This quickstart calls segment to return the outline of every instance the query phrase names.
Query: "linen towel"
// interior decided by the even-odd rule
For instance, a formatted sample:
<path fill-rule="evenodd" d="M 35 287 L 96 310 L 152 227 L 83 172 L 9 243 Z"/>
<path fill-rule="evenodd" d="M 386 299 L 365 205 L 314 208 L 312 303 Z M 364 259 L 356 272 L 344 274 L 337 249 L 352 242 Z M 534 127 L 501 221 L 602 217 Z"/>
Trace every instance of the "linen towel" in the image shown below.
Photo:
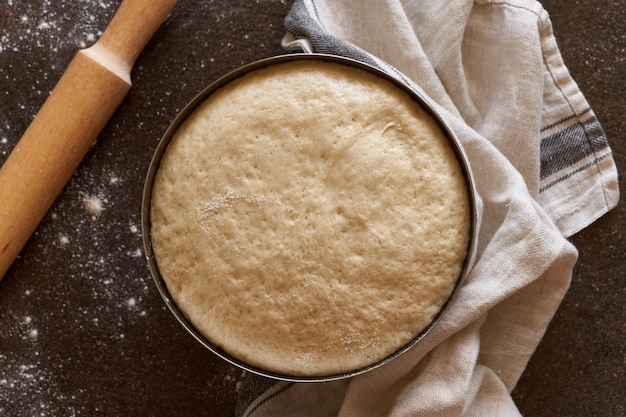
<path fill-rule="evenodd" d="M 347 56 L 380 68 L 426 95 L 460 140 L 475 178 L 479 203 L 479 244 L 472 270 L 440 324 L 412 349 L 386 365 L 349 380 L 313 384 L 280 382 L 251 375 L 244 381 L 238 403 L 238 417 L 283 416 L 515 416 L 520 415 L 510 395 L 567 290 L 578 252 L 566 239 L 614 207 L 618 200 L 617 172 L 606 137 L 596 117 L 562 61 L 547 12 L 534 0 L 475 1 L 455 0 L 440 2 L 397 0 L 296 0 L 285 21 L 287 31 L 284 47 Z"/>

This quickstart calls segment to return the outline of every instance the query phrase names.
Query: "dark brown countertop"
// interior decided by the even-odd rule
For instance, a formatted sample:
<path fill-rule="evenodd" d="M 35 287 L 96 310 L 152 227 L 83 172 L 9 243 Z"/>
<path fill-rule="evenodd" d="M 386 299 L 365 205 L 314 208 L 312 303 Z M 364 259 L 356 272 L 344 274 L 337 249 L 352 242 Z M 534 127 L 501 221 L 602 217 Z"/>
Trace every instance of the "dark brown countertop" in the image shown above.
<path fill-rule="evenodd" d="M 151 279 L 142 251 L 140 216 L 143 181 L 157 142 L 179 110 L 199 91 L 217 77 L 247 62 L 282 53 L 283 19 L 292 1 L 190 0 L 181 3 L 137 61 L 133 74 L 134 86 L 0 285 L 0 415 L 13 416 L 158 416 L 232 416 L 241 372 L 205 350 L 184 331 L 165 307 Z M 513 395 L 520 409 L 527 416 L 626 416 L 625 284 L 626 212 L 623 202 L 617 208 L 571 239 L 581 252 L 570 289 Z M 0 162 L 4 161 L 75 53 L 98 38 L 120 3 L 110 0 L 72 0 L 38 2 L 10 1 L 0 2 Z M 619 169 L 622 191 L 626 162 L 626 12 L 621 2 L 593 0 L 566 2 L 545 0 L 564 59 L 605 129 Z"/>

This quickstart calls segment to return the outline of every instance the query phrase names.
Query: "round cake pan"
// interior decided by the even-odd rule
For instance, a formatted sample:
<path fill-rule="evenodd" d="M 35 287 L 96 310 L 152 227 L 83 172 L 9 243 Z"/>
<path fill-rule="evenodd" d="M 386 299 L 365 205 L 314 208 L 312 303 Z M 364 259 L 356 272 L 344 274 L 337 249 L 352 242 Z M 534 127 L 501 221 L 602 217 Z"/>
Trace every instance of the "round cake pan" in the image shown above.
<path fill-rule="evenodd" d="M 148 170 L 143 193 L 142 208 L 142 233 L 146 258 L 155 284 L 167 307 L 188 333 L 207 349 L 228 362 L 250 372 L 274 379 L 296 382 L 318 382 L 336 380 L 358 375 L 379 367 L 391 361 L 416 345 L 436 326 L 454 299 L 472 264 L 476 249 L 477 221 L 475 185 L 467 158 L 456 137 L 426 97 L 404 83 L 381 70 L 362 62 L 339 56 L 311 53 L 276 56 L 251 63 L 231 72 L 215 81 L 197 95 L 178 115 L 166 131 L 156 149 Z M 317 60 L 334 62 L 355 67 L 388 80 L 406 92 L 430 114 L 443 130 L 455 152 L 466 180 L 470 210 L 470 230 L 467 253 L 458 278 L 450 296 L 431 324 L 407 344 L 388 357 L 372 365 L 347 373 L 316 377 L 304 377 L 278 374 L 254 367 L 231 356 L 213 344 L 192 325 L 172 299 L 161 275 L 154 255 L 151 240 L 151 229 L 150 208 L 153 184 L 163 155 L 171 139 L 179 127 L 196 108 L 202 102 L 215 91 L 246 73 L 268 66 L 298 60 Z"/>

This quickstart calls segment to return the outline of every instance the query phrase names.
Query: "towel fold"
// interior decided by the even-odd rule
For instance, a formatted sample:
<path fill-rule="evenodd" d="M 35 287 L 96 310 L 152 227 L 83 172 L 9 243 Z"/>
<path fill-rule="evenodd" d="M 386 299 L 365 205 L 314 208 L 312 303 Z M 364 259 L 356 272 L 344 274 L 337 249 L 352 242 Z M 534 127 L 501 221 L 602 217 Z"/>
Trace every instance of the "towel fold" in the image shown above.
<path fill-rule="evenodd" d="M 278 382 L 251 375 L 243 384 L 236 415 L 252 417 L 279 416 L 515 416 L 520 415 L 510 395 L 567 290 L 577 255 L 576 250 L 566 239 L 614 207 L 618 200 L 617 172 L 606 137 L 599 122 L 562 61 L 547 12 L 534 0 L 481 1 L 455 0 L 444 2 L 393 0 L 296 0 L 285 21 L 287 32 L 283 46 L 346 56 L 377 66 L 427 96 L 458 137 L 468 157 L 476 183 L 479 205 L 479 242 L 476 260 L 464 285 L 439 325 L 412 349 L 386 365 L 353 379 L 318 384 Z"/>

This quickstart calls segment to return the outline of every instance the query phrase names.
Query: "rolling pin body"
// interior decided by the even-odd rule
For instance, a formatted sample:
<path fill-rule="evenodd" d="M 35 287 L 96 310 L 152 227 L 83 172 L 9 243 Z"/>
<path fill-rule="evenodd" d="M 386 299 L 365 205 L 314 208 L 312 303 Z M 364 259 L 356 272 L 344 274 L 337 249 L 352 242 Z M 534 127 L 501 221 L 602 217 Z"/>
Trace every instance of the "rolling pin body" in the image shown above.
<path fill-rule="evenodd" d="M 98 42 L 89 48 L 78 52 L 33 121 L 0 169 L 0 279 L 2 278 L 79 164 L 130 88 L 130 71 L 138 55 L 176 3 L 172 0 L 124 0 L 110 24 Z"/>

